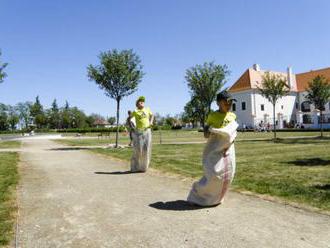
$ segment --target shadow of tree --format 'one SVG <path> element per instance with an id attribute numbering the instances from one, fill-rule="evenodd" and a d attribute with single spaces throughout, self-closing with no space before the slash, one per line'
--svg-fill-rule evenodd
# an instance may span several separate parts
<path id="1" fill-rule="evenodd" d="M 322 137 L 324 138 L 318 137 L 311 137 L 309 138 L 277 138 L 276 140 L 272 140 L 271 142 L 285 144 L 308 144 L 310 143 L 315 144 L 320 143 L 324 143 L 324 141 L 329 140 L 330 140 L 330 138 L 328 137 Z"/>
<path id="2" fill-rule="evenodd" d="M 307 159 L 303 159 L 291 161 L 286 162 L 287 164 L 291 164 L 297 166 L 326 166 L 330 165 L 330 160 L 326 160 L 319 158 L 311 158 Z"/>
<path id="3" fill-rule="evenodd" d="M 94 174 L 109 175 L 120 175 L 131 174 L 144 173 L 146 172 L 142 172 L 136 171 L 137 172 L 127 171 L 116 171 L 112 172 L 94 172 Z"/>
<path id="4" fill-rule="evenodd" d="M 186 201 L 182 200 L 175 200 L 177 201 L 159 202 L 149 204 L 150 207 L 161 210 L 166 210 L 179 211 L 196 210 L 201 209 L 206 207 L 199 206 L 197 205 L 193 205 Z"/>
<path id="5" fill-rule="evenodd" d="M 314 188 L 322 190 L 330 191 L 330 184 L 323 184 L 321 185 L 317 185 L 313 186 Z"/>
<path id="6" fill-rule="evenodd" d="M 52 148 L 47 150 L 52 151 L 68 151 L 83 150 L 89 150 L 92 148 L 80 147 L 61 147 L 59 148 Z"/>

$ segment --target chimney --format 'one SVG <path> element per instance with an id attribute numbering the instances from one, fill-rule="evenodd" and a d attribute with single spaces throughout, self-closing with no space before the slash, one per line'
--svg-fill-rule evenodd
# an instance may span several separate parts
<path id="1" fill-rule="evenodd" d="M 295 76 L 292 71 L 292 67 L 290 65 L 287 69 L 287 81 L 290 88 L 290 90 L 296 90 L 296 80 Z"/>
<path id="2" fill-rule="evenodd" d="M 254 70 L 256 71 L 260 71 L 260 65 L 258 64 L 254 64 L 253 67 Z"/>

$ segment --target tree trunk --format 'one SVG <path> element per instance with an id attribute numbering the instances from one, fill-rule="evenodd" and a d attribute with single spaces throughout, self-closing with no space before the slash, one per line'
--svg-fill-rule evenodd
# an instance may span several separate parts
<path id="1" fill-rule="evenodd" d="M 274 141 L 275 141 L 277 137 L 276 136 L 276 127 L 275 112 L 275 104 L 273 104 L 273 127 L 274 137 Z"/>
<path id="2" fill-rule="evenodd" d="M 323 138 L 323 112 L 324 111 L 320 110 L 320 124 L 321 138 Z"/>
<path id="3" fill-rule="evenodd" d="M 120 98 L 118 98 L 116 99 L 117 105 L 117 114 L 116 112 L 117 120 L 117 124 L 116 122 L 117 127 L 116 134 L 116 138 L 115 147 L 118 148 L 118 144 L 119 128 L 119 116 L 120 102 Z"/>

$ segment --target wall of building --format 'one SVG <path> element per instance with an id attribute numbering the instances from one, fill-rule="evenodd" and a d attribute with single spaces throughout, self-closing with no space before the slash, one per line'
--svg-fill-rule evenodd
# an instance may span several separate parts
<path id="1" fill-rule="evenodd" d="M 257 89 L 253 89 L 245 91 L 232 93 L 233 97 L 237 100 L 236 105 L 236 111 L 234 111 L 237 116 L 238 122 L 242 128 L 244 123 L 247 127 L 254 127 L 260 124 L 261 121 L 264 124 L 270 123 L 271 125 L 273 122 L 273 107 L 271 103 L 264 97 L 259 93 Z M 297 93 L 293 92 L 288 95 L 278 100 L 276 104 L 275 112 L 276 114 L 275 118 L 277 121 L 281 113 L 281 119 L 287 123 L 289 123 L 292 121 L 296 122 L 296 105 Z M 246 102 L 246 108 L 244 111 L 242 108 L 242 102 Z M 264 110 L 260 107 L 263 105 Z M 284 127 L 282 124 L 278 126 Z"/>
<path id="2" fill-rule="evenodd" d="M 245 126 L 249 127 L 253 127 L 252 108 L 252 93 L 251 95 L 252 90 L 248 90 L 246 91 L 231 93 L 233 97 L 233 98 L 237 100 L 236 105 L 236 109 L 237 110 L 233 111 L 237 116 L 237 121 L 241 128 L 245 123 Z M 242 103 L 245 102 L 246 109 L 244 111 L 242 108 Z"/>

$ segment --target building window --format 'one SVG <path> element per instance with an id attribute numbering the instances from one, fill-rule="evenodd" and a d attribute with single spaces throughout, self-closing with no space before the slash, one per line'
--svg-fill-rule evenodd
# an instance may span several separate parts
<path id="1" fill-rule="evenodd" d="M 310 102 L 309 101 L 305 101 L 301 103 L 301 111 L 304 112 L 310 112 L 311 111 Z"/>
<path id="2" fill-rule="evenodd" d="M 246 102 L 242 102 L 242 110 L 246 110 Z"/>
<path id="3" fill-rule="evenodd" d="M 281 105 L 281 109 L 285 108 L 283 107 L 285 106 Z"/>
<path id="4" fill-rule="evenodd" d="M 261 111 L 264 111 L 264 104 L 261 104 Z"/>
<path id="5" fill-rule="evenodd" d="M 236 104 L 234 102 L 232 105 L 232 110 L 233 112 L 236 111 Z"/>
<path id="6" fill-rule="evenodd" d="M 295 108 L 298 109 L 299 107 L 299 105 L 297 101 L 295 104 Z"/>

